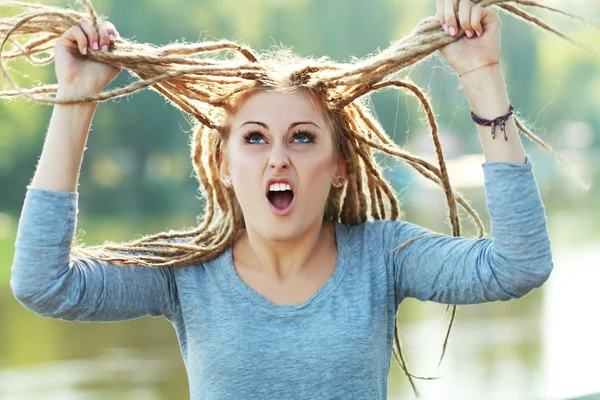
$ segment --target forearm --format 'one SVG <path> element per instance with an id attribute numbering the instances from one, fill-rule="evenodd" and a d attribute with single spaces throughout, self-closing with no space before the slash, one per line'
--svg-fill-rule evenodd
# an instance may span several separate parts
<path id="1" fill-rule="evenodd" d="M 497 64 L 468 73 L 460 79 L 473 112 L 480 117 L 487 119 L 493 119 L 507 113 L 510 105 L 507 94 L 505 81 L 499 65 Z M 492 139 L 491 127 L 476 125 L 480 136 L 484 154 L 487 162 L 504 162 L 519 165 L 525 164 L 526 158 L 522 143 L 518 133 L 514 117 L 510 117 L 507 121 L 505 127 L 508 140 L 504 140 L 504 134 L 500 131 L 500 127 L 496 127 L 496 138 Z"/>
<path id="2" fill-rule="evenodd" d="M 96 107 L 96 103 L 86 103 L 71 105 L 56 105 L 53 111 L 41 156 L 33 179 L 30 186 L 34 188 L 52 190 L 73 192 L 77 190 L 79 174 L 85 147 L 91 123 Z M 59 89 L 57 98 L 71 98 L 80 96 L 76 89 Z"/>

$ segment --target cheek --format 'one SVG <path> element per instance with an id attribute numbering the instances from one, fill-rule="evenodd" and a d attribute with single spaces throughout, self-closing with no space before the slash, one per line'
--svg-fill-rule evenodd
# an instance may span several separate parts
<path id="1" fill-rule="evenodd" d="M 305 187 L 316 196 L 326 197 L 329 192 L 331 181 L 336 169 L 336 165 L 330 152 L 324 152 L 321 154 L 313 154 L 297 158 L 296 167 Z"/>
<path id="2" fill-rule="evenodd" d="M 233 179 L 237 177 L 239 182 L 243 181 L 246 176 L 261 172 L 265 161 L 265 155 L 259 152 L 245 148 L 243 145 L 236 145 L 231 147 L 228 156 L 229 163 L 228 164 Z"/>
<path id="3" fill-rule="evenodd" d="M 244 151 L 244 149 L 232 148 L 228 158 L 228 162 L 229 172 L 234 183 L 234 190 L 242 208 L 247 204 L 250 199 L 256 200 L 258 195 L 264 195 L 264 189 L 262 185 L 264 173 L 265 155 L 255 152 Z"/>

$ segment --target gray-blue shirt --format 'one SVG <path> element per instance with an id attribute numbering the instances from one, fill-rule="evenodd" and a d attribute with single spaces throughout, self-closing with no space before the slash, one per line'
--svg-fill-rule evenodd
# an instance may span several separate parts
<path id="1" fill-rule="evenodd" d="M 407 297 L 452 304 L 469 304 L 517 298 L 542 285 L 548 277 L 553 267 L 544 211 L 529 158 L 524 166 L 502 163 L 484 163 L 485 188 L 493 238 L 476 239 L 429 236 L 420 238 L 403 248 L 393 250 L 407 240 L 431 232 L 411 223 L 395 221 L 370 221 L 357 226 L 335 225 L 338 259 L 332 276 L 308 301 L 298 306 L 281 306 L 272 303 L 245 284 L 235 272 L 230 248 L 208 263 L 182 268 L 121 267 L 91 259 L 70 258 L 70 248 L 76 225 L 78 193 L 28 189 L 20 221 L 12 270 L 11 287 L 17 299 L 39 315 L 76 321 L 117 321 L 146 316 L 163 316 L 172 322 L 176 330 L 188 375 L 192 400 L 275 399 L 385 399 L 391 358 L 395 314 L 401 301 Z"/>

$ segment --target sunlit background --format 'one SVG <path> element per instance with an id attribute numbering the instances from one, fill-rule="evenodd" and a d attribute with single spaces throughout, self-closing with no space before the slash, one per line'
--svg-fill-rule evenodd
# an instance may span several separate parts
<path id="1" fill-rule="evenodd" d="M 411 370 L 415 375 L 440 376 L 439 380 L 417 382 L 425 399 L 539 399 L 594 398 L 600 390 L 600 328 L 597 312 L 600 253 L 600 61 L 548 33 L 541 33 L 520 21 L 503 17 L 503 67 L 512 103 L 534 129 L 574 165 L 572 170 L 558 163 L 551 155 L 525 140 L 546 207 L 555 263 L 555 270 L 547 285 L 522 299 L 501 303 L 461 307 L 443 364 L 437 366 L 447 322 L 443 305 L 407 301 L 400 306 L 401 332 Z M 147 318 L 124 323 L 102 324 L 70 323 L 40 318 L 16 303 L 8 286 L 16 229 L 26 188 L 40 154 L 51 107 L 16 101 L 0 104 L 0 399 L 188 399 L 188 381 L 173 328 L 167 320 Z M 81 172 L 79 227 L 87 244 L 130 239 L 138 235 L 193 225 L 202 209 L 192 172 L 188 144 L 190 128 L 186 118 L 152 91 L 99 105 Z M 282 44 L 303 55 L 329 56 L 338 61 L 367 55 L 409 32 L 422 18 L 435 14 L 435 0 L 93 0 L 98 11 L 111 19 L 123 36 L 159 45 L 174 41 L 228 38 L 263 49 Z M 436 55 L 409 72 L 411 78 L 429 92 L 436 112 L 453 184 L 470 199 L 488 224 L 482 182 L 481 149 L 466 99 L 450 69 Z M 406 167 L 385 159 L 388 175 L 400 195 L 406 219 L 442 232 L 449 232 L 443 194 Z M 387 132 L 408 149 L 433 160 L 432 144 L 418 104 L 403 93 L 391 91 L 373 97 L 375 109 Z M 600 30 L 543 13 L 537 14 L 579 40 L 599 46 Z M 394 361 L 389 380 L 389 399 L 414 399 L 410 387 Z M 30 84 L 54 82 L 53 67 L 35 70 L 22 64 L 14 64 L 14 74 Z M 600 21 L 600 10 L 596 2 L 562 1 L 550 3 Z M 114 84 L 120 86 L 132 79 L 124 72 Z M 45 0 L 46 4 L 64 5 L 74 2 Z"/>

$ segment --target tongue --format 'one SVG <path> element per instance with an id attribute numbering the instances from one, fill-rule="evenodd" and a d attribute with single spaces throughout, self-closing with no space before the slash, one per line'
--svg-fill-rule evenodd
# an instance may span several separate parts
<path id="1" fill-rule="evenodd" d="M 270 192 L 268 196 L 271 203 L 278 209 L 283 210 L 287 208 L 291 203 L 293 199 L 293 193 L 290 191 L 280 191 L 278 192 Z"/>

